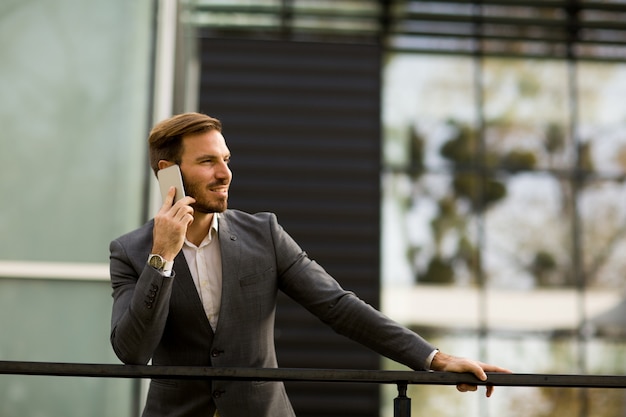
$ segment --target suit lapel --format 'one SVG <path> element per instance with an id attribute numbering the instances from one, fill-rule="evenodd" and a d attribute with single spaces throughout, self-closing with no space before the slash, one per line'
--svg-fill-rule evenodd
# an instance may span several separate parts
<path id="1" fill-rule="evenodd" d="M 240 241 L 237 235 L 237 231 L 232 228 L 232 224 L 228 220 L 228 211 L 219 216 L 219 225 L 218 229 L 222 264 L 222 289 L 220 315 L 218 322 L 218 330 L 221 323 L 229 317 L 228 311 L 231 309 L 231 302 L 232 298 L 228 295 L 238 291 L 239 286 L 238 279 L 238 273 L 241 254 Z"/>

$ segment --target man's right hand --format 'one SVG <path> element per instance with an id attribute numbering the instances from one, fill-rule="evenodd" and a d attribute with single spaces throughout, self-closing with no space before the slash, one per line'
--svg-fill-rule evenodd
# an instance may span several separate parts
<path id="1" fill-rule="evenodd" d="M 470 373 L 474 374 L 479 380 L 483 381 L 487 380 L 486 372 L 512 373 L 507 369 L 473 360 L 454 356 L 438 352 L 435 355 L 431 364 L 431 370 L 447 372 Z M 473 391 L 477 391 L 477 386 L 469 384 L 459 384 L 456 389 L 461 392 Z M 489 397 L 492 395 L 494 386 L 486 384 L 486 396 Z"/>
<path id="2" fill-rule="evenodd" d="M 154 218 L 153 239 L 153 245 L 151 253 L 158 254 L 168 261 L 173 261 L 182 248 L 187 230 L 188 226 L 192 223 L 194 219 L 193 215 L 194 211 L 191 205 L 195 202 L 194 198 L 187 196 L 173 204 L 176 191 L 175 186 L 170 188 L 162 206 Z"/>

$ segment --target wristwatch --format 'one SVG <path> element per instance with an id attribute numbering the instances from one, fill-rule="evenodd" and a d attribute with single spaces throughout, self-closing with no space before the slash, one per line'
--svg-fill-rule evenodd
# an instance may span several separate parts
<path id="1" fill-rule="evenodd" d="M 148 264 L 152 267 L 162 272 L 166 270 L 171 270 L 173 265 L 173 261 L 167 261 L 161 256 L 157 254 L 150 254 L 148 258 Z"/>

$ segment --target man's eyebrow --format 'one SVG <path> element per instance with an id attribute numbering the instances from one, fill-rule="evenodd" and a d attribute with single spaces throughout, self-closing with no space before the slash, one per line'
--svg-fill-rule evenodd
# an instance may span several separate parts
<path id="1" fill-rule="evenodd" d="M 197 161 L 209 160 L 214 159 L 230 159 L 231 157 L 231 153 L 228 153 L 224 155 L 212 154 L 204 154 L 197 157 L 196 160 Z"/>

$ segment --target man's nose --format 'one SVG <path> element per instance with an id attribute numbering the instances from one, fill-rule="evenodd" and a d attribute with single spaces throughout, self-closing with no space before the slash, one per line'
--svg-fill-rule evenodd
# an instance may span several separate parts
<path id="1" fill-rule="evenodd" d="M 228 165 L 224 162 L 222 162 L 219 166 L 216 171 L 216 176 L 219 178 L 226 179 L 226 178 L 230 179 L 232 177 L 232 173 Z"/>

